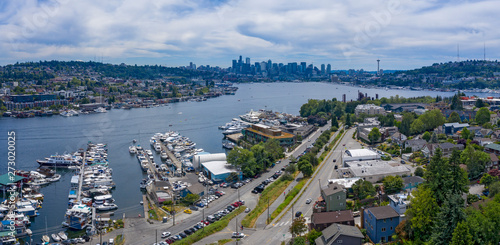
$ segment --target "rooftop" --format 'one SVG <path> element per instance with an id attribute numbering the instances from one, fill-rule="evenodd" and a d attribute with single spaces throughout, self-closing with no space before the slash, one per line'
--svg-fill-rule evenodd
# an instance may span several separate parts
<path id="1" fill-rule="evenodd" d="M 5 174 L 0 176 L 0 185 L 8 185 L 12 183 L 15 183 L 24 179 L 26 178 L 21 176 L 15 175 L 14 176 L 7 174 Z"/>
<path id="2" fill-rule="evenodd" d="M 344 191 L 344 187 L 343 186 L 336 183 L 331 183 L 321 188 L 323 192 L 324 192 L 326 196 L 329 196 L 336 193 Z"/>
<path id="3" fill-rule="evenodd" d="M 336 183 L 343 186 L 344 188 L 348 189 L 352 188 L 352 185 L 361 178 L 359 177 L 352 177 L 354 178 L 350 178 L 332 179 L 328 179 L 329 183 Z"/>
<path id="4" fill-rule="evenodd" d="M 396 217 L 398 217 L 400 216 L 392 207 L 388 206 L 379 206 L 381 207 L 376 207 L 368 208 L 367 211 L 371 212 L 375 217 L 378 220 Z"/>
<path id="5" fill-rule="evenodd" d="M 346 236 L 360 238 L 360 239 L 364 238 L 363 234 L 361 232 L 357 227 L 353 226 L 344 225 L 338 224 L 333 224 L 327 228 L 322 231 L 322 236 L 318 237 L 315 241 L 316 244 L 320 245 L 331 244 L 331 242 L 336 240 L 340 235 L 344 235 Z"/>
<path id="6" fill-rule="evenodd" d="M 237 169 L 231 168 L 231 165 L 228 164 L 227 161 L 208 161 L 201 164 L 213 174 L 216 175 L 224 174 L 230 172 L 239 172 L 235 170 Z"/>
<path id="7" fill-rule="evenodd" d="M 491 149 L 493 150 L 500 151 L 500 145 L 498 144 L 493 143 L 485 145 L 485 148 Z"/>
<path id="8" fill-rule="evenodd" d="M 421 178 L 423 177 L 415 176 L 408 176 L 410 177 L 405 177 L 404 176 L 403 181 L 405 185 L 412 183 L 421 183 L 425 182 L 425 179 Z"/>
<path id="9" fill-rule="evenodd" d="M 351 149 L 345 151 L 348 156 L 353 157 L 364 157 L 369 156 L 378 157 L 378 153 L 375 152 L 371 150 L 365 149 Z"/>
<path id="10" fill-rule="evenodd" d="M 339 223 L 349 221 L 353 221 L 354 219 L 353 215 L 351 210 L 344 210 L 340 211 L 324 212 L 317 213 L 313 213 L 311 217 L 311 222 L 316 225 L 320 224 Z"/>

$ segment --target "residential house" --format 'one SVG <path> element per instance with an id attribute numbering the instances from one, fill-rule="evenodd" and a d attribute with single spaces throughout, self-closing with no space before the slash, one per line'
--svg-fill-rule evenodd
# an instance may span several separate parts
<path id="1" fill-rule="evenodd" d="M 472 134 L 476 134 L 478 132 L 482 129 L 484 128 L 477 126 L 472 126 L 467 128 Z"/>
<path id="2" fill-rule="evenodd" d="M 410 203 L 409 199 L 408 198 L 408 194 L 393 194 L 395 195 L 390 195 L 388 196 L 389 202 L 389 206 L 393 208 L 400 216 L 400 219 L 403 220 L 405 219 L 405 213 Z"/>
<path id="3" fill-rule="evenodd" d="M 484 138 L 476 137 L 473 139 L 479 143 L 479 145 L 484 146 L 488 144 L 494 143 L 492 142 L 494 141 L 490 138 Z"/>
<path id="4" fill-rule="evenodd" d="M 368 237 L 375 243 L 382 243 L 392 241 L 392 236 L 395 232 L 395 229 L 400 222 L 400 216 L 392 207 L 388 206 L 382 206 L 378 207 L 374 207 L 363 210 L 362 225 L 366 229 Z"/>
<path id="5" fill-rule="evenodd" d="M 500 155 L 500 145 L 495 143 L 491 143 L 493 144 L 489 144 L 485 145 L 484 150 L 487 153 L 493 153 L 498 156 Z"/>
<path id="6" fill-rule="evenodd" d="M 404 177 L 403 179 L 404 185 L 403 189 L 406 191 L 410 191 L 410 192 L 414 189 L 416 189 L 418 185 L 424 183 L 425 181 L 426 180 L 418 176 L 410 176 L 408 177 Z"/>
<path id="7" fill-rule="evenodd" d="M 500 130 L 496 130 L 494 131 L 493 131 L 492 135 L 491 133 L 491 138 L 494 139 L 500 139 Z"/>
<path id="8" fill-rule="evenodd" d="M 324 212 L 313 213 L 311 216 L 311 229 L 314 229 L 318 231 L 321 231 L 333 224 L 340 224 L 354 226 L 355 224 L 353 215 L 351 210 L 344 210 L 340 211 Z"/>
<path id="9" fill-rule="evenodd" d="M 398 128 L 394 126 L 392 127 L 384 127 L 380 128 L 381 136 L 381 140 L 383 141 L 390 137 L 396 133 L 398 133 Z"/>
<path id="10" fill-rule="evenodd" d="M 320 245 L 346 244 L 353 245 L 361 245 L 364 237 L 358 227 L 338 224 L 333 224 L 327 228 L 322 231 L 322 235 L 315 240 L 315 244 Z"/>
<path id="11" fill-rule="evenodd" d="M 392 136 L 390 136 L 391 141 L 396 144 L 401 145 L 407 140 L 407 136 L 399 132 L 394 133 Z"/>
<path id="12" fill-rule="evenodd" d="M 331 183 L 321 188 L 321 195 L 324 200 L 326 204 L 326 212 L 344 210 L 346 209 L 346 192 L 343 186 L 336 183 Z"/>
<path id="13" fill-rule="evenodd" d="M 464 111 L 455 110 L 442 110 L 442 113 L 446 116 L 444 117 L 449 118 L 450 114 L 453 112 L 457 112 L 462 122 L 463 121 L 465 120 L 470 121 L 475 118 L 476 113 L 477 112 L 472 110 L 470 111 L 462 110 Z"/>
<path id="14" fill-rule="evenodd" d="M 489 129 L 486 129 L 482 128 L 482 129 L 476 132 L 475 135 L 477 137 L 487 137 L 492 135 L 493 134 L 493 130 Z"/>
<path id="15" fill-rule="evenodd" d="M 451 135 L 456 133 L 464 128 L 470 127 L 468 123 L 446 123 L 442 126 L 443 128 L 443 132 L 447 135 Z"/>
<path id="16" fill-rule="evenodd" d="M 380 122 L 375 118 L 365 118 L 363 123 L 359 123 L 357 126 L 357 131 L 356 136 L 357 134 L 358 139 L 362 139 L 366 141 L 366 142 L 370 142 L 368 135 L 374 127 L 380 128 Z"/>
<path id="17" fill-rule="evenodd" d="M 428 142 L 423 139 L 413 139 L 405 141 L 405 148 L 411 148 L 413 152 L 421 150 L 427 143 Z"/>
<path id="18" fill-rule="evenodd" d="M 442 154 L 443 157 L 448 157 L 452 155 L 453 150 L 459 150 L 459 151 L 464 149 L 464 145 L 462 144 L 454 144 L 447 142 L 443 143 L 427 144 L 422 148 L 424 149 L 421 150 L 425 157 L 429 157 L 433 156 L 436 149 L 440 147 Z"/>
<path id="19" fill-rule="evenodd" d="M 488 171 L 494 169 L 498 169 L 499 161 L 499 159 L 497 155 L 493 153 L 490 153 L 490 161 L 488 165 L 486 167 L 486 171 Z"/>

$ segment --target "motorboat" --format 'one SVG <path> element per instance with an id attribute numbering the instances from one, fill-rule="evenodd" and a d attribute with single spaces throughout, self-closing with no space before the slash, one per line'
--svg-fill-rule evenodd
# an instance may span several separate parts
<path id="1" fill-rule="evenodd" d="M 62 231 L 57 234 L 62 240 L 67 240 L 68 238 L 66 233 Z"/>
<path id="2" fill-rule="evenodd" d="M 43 242 L 48 244 L 50 241 L 50 239 L 48 235 L 43 235 L 41 239 L 42 241 Z"/>
<path id="3" fill-rule="evenodd" d="M 168 154 L 166 152 L 162 152 L 160 157 L 162 161 L 163 160 L 167 160 L 168 158 Z"/>
<path id="4" fill-rule="evenodd" d="M 56 234 L 51 234 L 52 239 L 56 242 L 60 242 L 61 240 L 61 238 Z"/>
<path id="5" fill-rule="evenodd" d="M 96 210 L 101 211 L 106 211 L 116 209 L 119 207 L 116 204 L 112 203 L 104 203 L 101 205 L 95 206 Z"/>
<path id="6" fill-rule="evenodd" d="M 162 149 L 160 143 L 155 143 L 154 146 L 154 148 L 157 153 L 161 152 Z"/>
<path id="7" fill-rule="evenodd" d="M 48 178 L 45 179 L 49 182 L 55 182 L 60 180 L 61 176 L 60 174 L 54 174 L 52 177 Z"/>
<path id="8" fill-rule="evenodd" d="M 129 153 L 132 154 L 136 154 L 137 152 L 137 150 L 135 146 L 129 146 Z"/>
<path id="9" fill-rule="evenodd" d="M 108 111 L 103 107 L 99 107 L 95 109 L 94 112 L 101 113 L 105 113 Z"/>

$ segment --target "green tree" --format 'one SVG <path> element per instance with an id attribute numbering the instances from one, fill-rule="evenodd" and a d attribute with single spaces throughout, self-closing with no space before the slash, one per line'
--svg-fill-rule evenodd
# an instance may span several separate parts
<path id="1" fill-rule="evenodd" d="M 431 244 L 442 245 L 446 245 L 450 243 L 452 239 L 453 233 L 458 223 L 462 222 L 466 217 L 464 211 L 464 201 L 461 195 L 455 194 L 448 194 L 446 199 L 444 203 L 441 207 L 440 211 L 435 222 L 433 234 L 431 240 Z"/>
<path id="2" fill-rule="evenodd" d="M 449 124 L 450 123 L 452 123 L 456 122 L 461 123 L 461 120 L 459 114 L 457 112 L 453 111 L 450 115 L 448 119 Z"/>
<path id="3" fill-rule="evenodd" d="M 410 226 L 412 231 L 413 231 L 412 236 L 417 243 L 418 244 L 427 241 L 430 237 L 432 233 L 436 217 L 439 211 L 439 207 L 433 194 L 431 189 L 426 187 L 425 185 L 419 185 L 416 191 L 412 192 L 413 196 L 410 200 L 411 200 L 411 206 L 407 209 L 406 214 L 411 224 Z"/>
<path id="4" fill-rule="evenodd" d="M 471 134 L 471 133 L 467 128 L 463 128 L 461 132 L 461 135 L 462 139 L 467 139 L 465 140 L 469 139 L 469 138 Z"/>
<path id="5" fill-rule="evenodd" d="M 372 129 L 368 135 L 368 137 L 370 141 L 371 145 L 372 144 L 376 142 L 380 139 L 381 135 L 381 134 L 379 130 L 377 127 L 376 127 L 372 128 Z"/>
<path id="6" fill-rule="evenodd" d="M 314 229 L 312 229 L 307 235 L 307 239 L 309 240 L 309 244 L 312 245 L 316 245 L 315 240 L 322 235 L 322 232 L 321 231 L 317 231 Z"/>
<path id="7" fill-rule="evenodd" d="M 307 226 L 305 222 L 306 222 L 304 217 L 301 216 L 301 217 L 294 218 L 291 225 L 289 229 L 290 233 L 292 233 L 292 236 L 298 236 L 306 231 L 307 231 Z"/>
<path id="8" fill-rule="evenodd" d="M 339 126 L 337 118 L 335 115 L 332 115 L 332 121 L 331 123 L 332 127 L 336 127 L 338 128 Z"/>
<path id="9" fill-rule="evenodd" d="M 500 181 L 499 180 L 499 178 L 491 175 L 487 173 L 485 173 L 482 177 L 480 181 L 480 184 L 484 184 L 486 188 L 490 186 L 492 183 Z"/>
<path id="10" fill-rule="evenodd" d="M 489 187 L 489 197 L 491 198 L 495 197 L 499 192 L 500 194 L 500 182 L 496 181 L 498 182 L 492 183 Z"/>
<path id="11" fill-rule="evenodd" d="M 358 197 L 360 199 L 364 199 L 369 196 L 372 196 L 376 194 L 376 190 L 372 183 L 368 181 L 361 179 L 354 183 L 352 187 L 354 195 Z"/>
<path id="12" fill-rule="evenodd" d="M 423 139 L 427 141 L 428 142 L 429 142 L 431 138 L 431 133 L 430 135 L 429 131 L 427 131 L 423 134 L 422 139 Z"/>
<path id="13" fill-rule="evenodd" d="M 226 182 L 230 183 L 235 181 L 239 180 L 239 176 L 237 172 L 231 172 L 229 176 L 226 178 Z"/>
<path id="14" fill-rule="evenodd" d="M 469 144 L 464 150 L 461 154 L 461 162 L 467 165 L 469 179 L 475 179 L 479 177 L 483 172 L 486 166 L 486 165 L 490 160 L 490 158 L 488 154 L 484 152 L 480 151 L 476 151 L 472 145 L 473 144 Z"/>
<path id="15" fill-rule="evenodd" d="M 478 124 L 481 125 L 490 121 L 490 110 L 489 112 L 488 108 L 482 107 L 484 108 L 480 108 L 476 114 L 476 115 L 475 119 Z"/>
<path id="16" fill-rule="evenodd" d="M 302 172 L 305 177 L 310 177 L 313 173 L 313 166 L 309 163 L 305 163 L 307 164 L 304 164 L 300 166 L 299 165 L 299 170 Z"/>
<path id="17" fill-rule="evenodd" d="M 414 175 L 415 173 L 415 176 L 423 177 L 425 173 L 423 168 L 421 167 L 417 167 L 415 170 Z"/>
<path id="18" fill-rule="evenodd" d="M 199 195 L 195 194 L 188 194 L 183 198 L 183 202 L 189 205 L 191 205 L 195 202 L 200 199 Z"/>
<path id="19" fill-rule="evenodd" d="M 475 107 L 480 108 L 488 106 L 482 99 L 477 99 L 475 105 Z"/>
<path id="20" fill-rule="evenodd" d="M 470 230 L 467 223 L 463 221 L 456 226 L 456 227 L 453 233 L 452 239 L 450 245 L 467 245 L 474 244 L 473 236 L 470 232 Z"/>
<path id="21" fill-rule="evenodd" d="M 410 133 L 412 134 L 416 134 L 424 131 L 425 130 L 425 126 L 423 122 L 418 118 L 411 123 L 410 129 Z"/>
<path id="22" fill-rule="evenodd" d="M 387 176 L 383 179 L 384 191 L 385 189 L 386 193 L 391 194 L 399 192 L 404 186 L 403 179 L 400 177 L 402 176 Z"/>
<path id="23" fill-rule="evenodd" d="M 405 135 L 410 135 L 411 131 L 411 125 L 415 119 L 414 114 L 412 113 L 404 113 L 403 116 L 403 118 L 400 126 L 399 129 L 400 132 Z"/>
<path id="24" fill-rule="evenodd" d="M 345 119 L 345 124 L 347 127 L 351 127 L 352 126 L 351 117 L 349 113 L 347 113 Z"/>
<path id="25" fill-rule="evenodd" d="M 442 153 L 439 147 L 435 152 L 428 166 L 425 174 L 425 178 L 427 181 L 426 185 L 427 185 L 432 193 L 433 193 L 437 203 L 440 205 L 444 202 L 445 198 L 445 193 L 447 192 L 447 188 L 443 188 L 450 184 L 447 182 L 450 178 L 448 161 L 442 157 Z"/>
<path id="26" fill-rule="evenodd" d="M 434 131 L 431 136 L 430 141 L 432 143 L 438 143 L 439 141 L 438 142 L 438 137 L 436 133 Z"/>
<path id="27" fill-rule="evenodd" d="M 293 239 L 293 245 L 306 245 L 306 239 L 303 237 L 297 237 Z"/>
<path id="28" fill-rule="evenodd" d="M 296 164 L 291 163 L 285 168 L 285 172 L 290 173 L 288 174 L 292 174 L 296 172 L 297 171 L 297 167 Z"/>
<path id="29" fill-rule="evenodd" d="M 228 163 L 236 167 L 239 167 L 245 176 L 249 176 L 247 177 L 254 176 L 256 172 L 257 174 L 257 164 L 252 152 L 249 150 L 237 147 L 232 150 L 231 150 L 227 156 L 227 159 Z"/>

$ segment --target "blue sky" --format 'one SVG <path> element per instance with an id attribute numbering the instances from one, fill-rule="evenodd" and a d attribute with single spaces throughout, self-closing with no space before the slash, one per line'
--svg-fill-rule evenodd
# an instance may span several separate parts
<path id="1" fill-rule="evenodd" d="M 66 0 L 9 0 L 0 2 L 0 65 L 18 62 L 45 60 L 93 60 L 97 57 L 107 63 L 148 64 L 159 64 L 169 66 L 185 66 L 191 61 L 198 65 L 207 65 L 227 67 L 240 55 L 251 58 L 252 62 L 270 60 L 283 63 L 304 61 L 318 66 L 323 63 L 332 65 L 332 69 L 355 69 L 376 70 L 376 59 L 381 59 L 381 68 L 388 70 L 417 68 L 438 62 L 457 61 L 457 44 L 460 48 L 460 59 L 482 59 L 485 44 L 487 60 L 497 60 L 500 53 L 500 33 L 497 28 L 500 24 L 500 1 L 378 0 L 339 1 L 325 0 L 308 1 L 290 0 L 213 1 L 207 0 L 194 1 L 186 0 L 88 0 L 84 1 Z"/>

